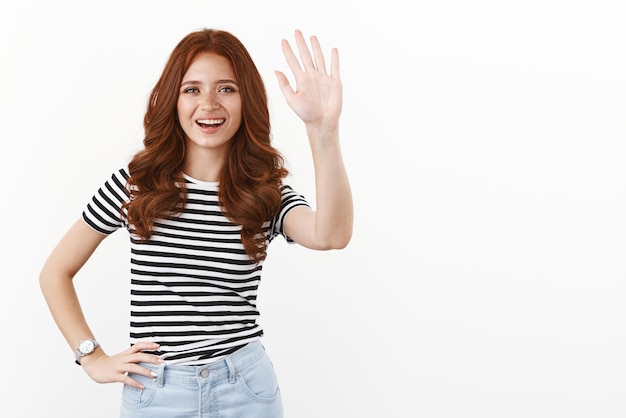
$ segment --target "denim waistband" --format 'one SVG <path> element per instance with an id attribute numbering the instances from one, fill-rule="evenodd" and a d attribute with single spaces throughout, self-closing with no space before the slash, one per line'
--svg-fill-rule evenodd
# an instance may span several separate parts
<path id="1" fill-rule="evenodd" d="M 261 342 L 258 340 L 249 343 L 231 354 L 213 363 L 202 366 L 191 366 L 169 365 L 166 362 L 159 365 L 148 363 L 141 363 L 142 366 L 154 371 L 158 374 L 155 379 L 157 386 L 162 387 L 165 381 L 171 381 L 186 382 L 202 380 L 205 381 L 215 381 L 228 378 L 232 384 L 235 382 L 237 372 L 252 364 L 265 355 L 265 350 Z"/>

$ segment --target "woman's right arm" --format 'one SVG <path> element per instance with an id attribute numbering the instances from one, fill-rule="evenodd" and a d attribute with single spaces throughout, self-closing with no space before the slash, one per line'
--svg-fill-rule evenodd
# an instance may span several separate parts
<path id="1" fill-rule="evenodd" d="M 39 277 L 40 286 L 53 318 L 72 350 L 75 350 L 82 339 L 94 338 L 82 311 L 73 283 L 73 278 L 87 261 L 106 236 L 90 228 L 82 219 L 78 219 L 58 243 L 44 264 Z M 125 374 L 129 372 L 151 376 L 150 370 L 138 365 L 138 361 L 159 364 L 162 360 L 156 356 L 141 352 L 144 350 L 157 350 L 158 344 L 145 342 L 136 344 L 119 354 L 112 356 L 107 356 L 100 345 L 95 351 L 81 359 L 81 364 L 90 377 L 98 383 L 121 382 L 139 388 L 140 384 Z"/>

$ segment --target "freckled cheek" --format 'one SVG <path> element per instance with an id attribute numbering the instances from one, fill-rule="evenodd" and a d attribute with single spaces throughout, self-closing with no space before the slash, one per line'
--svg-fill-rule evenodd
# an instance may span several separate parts
<path id="1" fill-rule="evenodd" d="M 242 104 L 240 99 L 234 99 L 228 103 L 228 107 L 232 117 L 240 119 L 242 118 Z"/>
<path id="2" fill-rule="evenodd" d="M 179 120 L 188 118 L 193 114 L 193 110 L 194 108 L 190 103 L 182 101 L 177 102 L 177 113 Z"/>

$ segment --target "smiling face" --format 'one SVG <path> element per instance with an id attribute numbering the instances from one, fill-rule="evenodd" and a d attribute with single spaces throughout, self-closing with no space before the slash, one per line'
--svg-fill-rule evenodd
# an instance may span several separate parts
<path id="1" fill-rule="evenodd" d="M 212 53 L 200 53 L 194 59 L 182 79 L 177 105 L 178 118 L 181 126 L 186 135 L 186 160 L 195 155 L 203 155 L 213 160 L 225 161 L 230 141 L 240 127 L 242 119 L 242 101 L 234 70 L 229 60 L 222 56 Z"/>

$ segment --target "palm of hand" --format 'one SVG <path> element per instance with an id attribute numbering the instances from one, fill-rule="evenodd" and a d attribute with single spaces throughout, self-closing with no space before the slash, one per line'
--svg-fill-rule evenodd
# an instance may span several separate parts
<path id="1" fill-rule="evenodd" d="M 342 85 L 339 75 L 338 51 L 333 48 L 331 58 L 330 73 L 327 73 L 324 59 L 319 42 L 315 36 L 311 36 L 312 53 L 308 48 L 303 36 L 300 31 L 296 31 L 296 41 L 300 55 L 302 66 L 285 39 L 282 43 L 283 52 L 288 64 L 294 75 L 297 88 L 293 89 L 284 73 L 277 71 L 276 75 L 281 89 L 289 105 L 294 111 L 308 126 L 327 127 L 337 127 L 342 105 Z"/>

